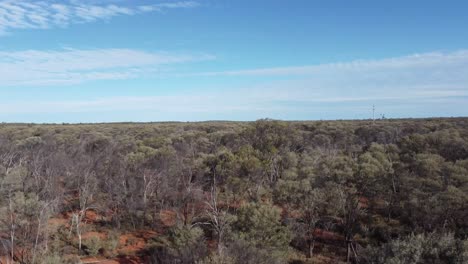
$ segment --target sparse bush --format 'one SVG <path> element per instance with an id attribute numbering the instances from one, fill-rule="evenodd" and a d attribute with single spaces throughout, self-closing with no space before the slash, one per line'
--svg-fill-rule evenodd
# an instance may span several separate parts
<path id="1" fill-rule="evenodd" d="M 158 238 L 154 242 L 149 250 L 151 257 L 153 263 L 172 263 L 191 264 L 204 258 L 208 253 L 205 242 L 203 230 L 198 227 L 180 226 L 182 227 L 174 227 L 167 236 Z"/>
<path id="2" fill-rule="evenodd" d="M 439 263 L 456 264 L 463 264 L 468 262 L 468 242 L 454 238 L 453 234 L 443 234 L 433 233 L 431 234 L 426 234 L 412 235 L 402 239 L 393 240 L 379 247 L 368 247 L 363 253 L 362 259 L 368 263 L 409 264 Z"/>
<path id="3" fill-rule="evenodd" d="M 119 232 L 111 231 L 108 235 L 106 240 L 103 242 L 103 246 L 104 252 L 106 257 L 112 258 L 116 256 L 117 255 L 117 251 L 116 251 L 119 245 L 119 240 L 120 234 Z"/>
<path id="4" fill-rule="evenodd" d="M 197 262 L 197 264 L 234 264 L 236 263 L 234 259 L 230 256 L 226 254 L 213 254 L 209 256 L 202 260 Z"/>
<path id="5" fill-rule="evenodd" d="M 40 259 L 38 259 L 36 263 L 39 264 L 43 263 L 52 264 L 62 264 L 67 263 L 65 259 L 61 256 L 55 253 L 56 254 L 51 254 L 42 256 Z"/>
<path id="6" fill-rule="evenodd" d="M 84 243 L 85 248 L 86 246 L 86 251 L 89 255 L 94 256 L 98 255 L 100 250 L 103 248 L 103 244 L 101 239 L 98 237 L 96 236 L 94 236 L 90 238 L 85 240 Z"/>

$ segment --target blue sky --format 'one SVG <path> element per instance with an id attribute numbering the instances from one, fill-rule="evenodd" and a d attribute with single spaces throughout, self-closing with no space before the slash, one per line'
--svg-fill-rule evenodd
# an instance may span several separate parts
<path id="1" fill-rule="evenodd" d="M 175 0 L 40 0 L 0 0 L 0 122 L 74 122 L 252 120 L 266 117 L 289 120 L 346 119 L 363 119 L 371 117 L 374 103 L 378 115 L 389 117 L 468 116 L 468 1 L 406 1 L 214 0 L 179 1 Z"/>

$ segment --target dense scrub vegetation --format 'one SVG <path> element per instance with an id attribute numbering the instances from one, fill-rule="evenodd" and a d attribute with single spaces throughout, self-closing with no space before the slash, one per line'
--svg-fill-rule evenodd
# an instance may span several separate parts
<path id="1" fill-rule="evenodd" d="M 0 263 L 79 263 L 89 257 L 113 259 L 119 263 L 237 263 L 241 264 L 262 263 L 468 263 L 468 118 L 451 119 L 399 120 L 314 122 L 286 122 L 265 120 L 249 123 L 220 122 L 190 123 L 64 125 L 0 125 Z"/>

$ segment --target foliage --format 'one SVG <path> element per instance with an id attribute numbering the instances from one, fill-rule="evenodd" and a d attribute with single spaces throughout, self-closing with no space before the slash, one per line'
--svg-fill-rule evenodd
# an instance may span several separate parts
<path id="1" fill-rule="evenodd" d="M 430 234 L 425 234 L 413 235 L 387 243 L 379 247 L 371 247 L 367 249 L 368 253 L 364 258 L 367 263 L 412 264 L 435 263 L 466 263 L 468 260 L 468 240 L 463 241 L 455 238 L 452 233 L 441 234 L 439 233 L 432 233 Z"/>
<path id="2" fill-rule="evenodd" d="M 424 119 L 287 122 L 265 119 L 254 122 L 230 122 L 50 125 L 20 124 L 0 124 L 0 255 L 14 257 L 19 263 L 68 263 L 64 256 L 74 256 L 85 253 L 113 258 L 123 250 L 119 242 L 119 233 L 156 234 L 154 239 L 144 234 L 134 241 L 134 248 L 140 247 L 142 238 L 147 244 L 145 248 L 133 253 L 152 263 L 286 263 L 290 251 L 317 262 L 322 256 L 331 262 L 367 260 L 371 263 L 463 263 L 468 234 L 468 118 Z M 79 252 L 79 239 L 84 231 L 97 226 L 104 230 L 111 230 L 102 241 L 91 239 L 84 241 L 84 251 Z"/>
<path id="3" fill-rule="evenodd" d="M 291 236 L 289 229 L 281 223 L 280 209 L 267 204 L 252 203 L 242 206 L 237 213 L 237 221 L 233 224 L 238 233 L 239 240 L 244 241 L 244 243 L 237 246 L 251 245 L 249 247 L 265 250 L 270 254 L 279 258 L 287 251 L 288 246 Z"/>

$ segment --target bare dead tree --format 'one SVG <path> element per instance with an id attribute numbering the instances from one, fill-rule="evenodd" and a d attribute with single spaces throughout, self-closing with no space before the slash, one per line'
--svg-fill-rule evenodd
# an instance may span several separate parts
<path id="1" fill-rule="evenodd" d="M 206 203 L 207 208 L 206 213 L 210 219 L 209 223 L 215 232 L 217 237 L 217 250 L 219 255 L 221 255 L 224 248 L 224 243 L 225 235 L 229 228 L 232 219 L 230 218 L 228 213 L 226 210 L 222 210 L 219 206 L 218 199 L 218 194 L 216 190 L 216 186 L 212 186 L 210 194 L 209 199 Z"/>
<path id="2" fill-rule="evenodd" d="M 97 209 L 96 207 L 92 206 L 96 185 L 95 173 L 90 171 L 84 173 L 82 181 L 79 187 L 79 210 L 73 213 L 72 215 L 70 229 L 73 228 L 78 238 L 78 248 L 81 253 L 82 245 L 83 220 L 86 216 L 87 211 L 93 209 Z"/>

